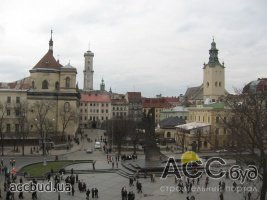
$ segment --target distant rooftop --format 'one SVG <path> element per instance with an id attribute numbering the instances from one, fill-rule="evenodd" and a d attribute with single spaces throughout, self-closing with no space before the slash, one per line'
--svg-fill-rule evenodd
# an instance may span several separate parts
<path id="1" fill-rule="evenodd" d="M 197 122 L 192 122 L 190 123 L 189 123 L 181 125 L 176 126 L 176 128 L 178 128 L 186 130 L 191 130 L 204 127 L 209 126 L 211 125 L 209 124 Z"/>
<path id="2" fill-rule="evenodd" d="M 0 89 L 6 89 L 21 90 L 26 90 L 31 88 L 30 77 L 25 77 L 27 78 L 23 78 L 23 79 L 12 82 L 0 82 Z"/>

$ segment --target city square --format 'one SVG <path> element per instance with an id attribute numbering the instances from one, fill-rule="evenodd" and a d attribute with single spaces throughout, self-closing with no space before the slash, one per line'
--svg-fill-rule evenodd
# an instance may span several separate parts
<path id="1" fill-rule="evenodd" d="M 34 200 L 73 199 L 169 200 L 204 200 L 208 199 L 231 200 L 267 200 L 267 64 L 266 11 L 267 5 L 264 0 L 249 1 L 245 0 L 222 1 L 216 0 L 204 0 L 198 3 L 188 0 L 174 1 L 145 0 L 139 1 L 121 0 L 33 1 L 3 0 L 0 9 L 0 170 L 0 200 L 30 199 Z"/>

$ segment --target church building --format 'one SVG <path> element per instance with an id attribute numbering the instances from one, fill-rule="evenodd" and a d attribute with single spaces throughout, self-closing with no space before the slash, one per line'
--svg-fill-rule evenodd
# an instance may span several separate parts
<path id="1" fill-rule="evenodd" d="M 77 72 L 76 68 L 70 65 L 70 63 L 64 66 L 54 58 L 53 51 L 54 51 L 53 47 L 52 30 L 49 43 L 49 47 L 47 52 L 30 71 L 30 76 L 21 80 L 10 83 L 0 83 L 0 101 L 1 105 L 0 112 L 4 117 L 0 120 L 1 128 L 4 133 L 6 138 L 20 138 L 22 133 L 27 133 L 27 136 L 36 138 L 60 136 L 63 138 L 74 136 L 78 128 L 79 120 L 78 114 L 79 99 L 80 97 L 78 89 L 76 87 L 76 76 Z"/>

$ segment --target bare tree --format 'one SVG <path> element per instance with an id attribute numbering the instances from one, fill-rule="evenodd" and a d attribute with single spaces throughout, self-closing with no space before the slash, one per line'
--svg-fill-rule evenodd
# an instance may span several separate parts
<path id="1" fill-rule="evenodd" d="M 128 128 L 128 135 L 131 140 L 133 147 L 133 153 L 136 154 L 137 149 L 137 145 L 138 145 L 141 138 L 144 138 L 144 132 L 141 128 L 139 123 L 138 122 L 131 119 L 129 119 L 127 120 Z"/>
<path id="2" fill-rule="evenodd" d="M 5 116 L 7 111 L 7 103 L 5 102 L 4 104 L 0 102 L 0 127 L 1 143 L 1 147 L 2 157 L 4 154 L 4 132 L 3 134 Z"/>
<path id="3" fill-rule="evenodd" d="M 32 108 L 34 115 L 32 121 L 41 138 L 42 142 L 43 155 L 45 155 L 45 150 L 46 152 L 45 145 L 45 140 L 48 134 L 53 130 L 54 125 L 54 119 L 50 119 L 48 114 L 52 114 L 54 110 L 55 106 L 55 104 L 51 102 L 47 101 L 37 101 L 33 104 Z"/>
<path id="4" fill-rule="evenodd" d="M 61 140 L 63 140 L 65 135 L 65 130 L 66 130 L 68 126 L 71 121 L 76 122 L 76 121 L 78 117 L 76 111 L 70 107 L 70 105 L 69 104 L 65 104 L 60 110 L 60 116 L 62 124 Z"/>
<path id="5" fill-rule="evenodd" d="M 267 154 L 265 148 L 267 133 L 267 98 L 265 94 L 255 93 L 240 93 L 237 95 L 228 95 L 225 99 L 225 104 L 229 107 L 228 112 L 226 118 L 223 119 L 224 125 L 232 139 L 232 143 L 236 146 L 236 149 L 241 151 L 245 150 L 250 152 L 251 156 L 248 158 L 253 161 L 258 167 L 263 179 L 262 186 L 260 194 L 260 199 L 265 200 L 266 193 L 267 187 Z M 243 157 L 239 155 L 238 158 L 247 161 L 248 157 L 247 155 Z"/>
<path id="6" fill-rule="evenodd" d="M 119 156 L 121 153 L 122 145 L 126 140 L 127 136 L 128 136 L 134 131 L 135 131 L 132 120 L 124 119 L 113 119 L 107 121 L 106 128 L 108 136 L 117 147 L 118 152 Z"/>
<path id="7" fill-rule="evenodd" d="M 182 154 L 185 150 L 185 142 L 186 134 L 190 134 L 186 132 L 187 131 L 181 130 L 176 134 L 177 136 L 178 141 L 177 139 L 178 144 L 180 144 L 182 149 Z"/>
<path id="8" fill-rule="evenodd" d="M 14 107 L 15 107 L 17 117 L 18 125 L 19 123 L 18 137 L 21 141 L 22 152 L 22 156 L 24 156 L 25 143 L 25 139 L 26 139 L 29 133 L 29 127 L 27 115 L 28 113 L 28 103 L 25 101 L 20 102 L 16 103 Z"/>

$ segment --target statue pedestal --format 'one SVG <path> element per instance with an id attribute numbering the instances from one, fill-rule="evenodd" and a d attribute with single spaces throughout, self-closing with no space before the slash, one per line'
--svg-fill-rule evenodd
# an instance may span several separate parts
<path id="1" fill-rule="evenodd" d="M 161 161 L 161 157 L 160 148 L 156 146 L 151 146 L 153 147 L 149 146 L 151 147 L 146 148 L 145 153 L 145 161 Z"/>

